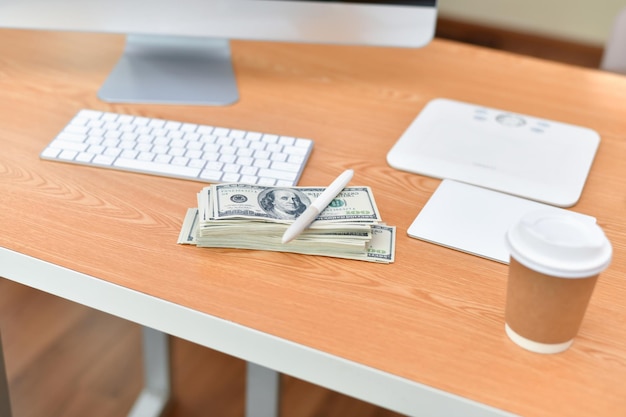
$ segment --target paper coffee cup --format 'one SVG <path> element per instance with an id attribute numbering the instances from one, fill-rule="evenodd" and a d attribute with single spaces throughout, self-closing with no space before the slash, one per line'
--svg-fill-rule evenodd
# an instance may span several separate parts
<path id="1" fill-rule="evenodd" d="M 510 339 L 525 349 L 540 353 L 558 353 L 569 348 L 581 324 L 599 274 L 609 265 L 612 255 L 612 247 L 602 230 L 596 223 L 564 211 L 542 210 L 528 213 L 509 229 L 506 236 L 506 241 L 510 254 L 510 260 L 505 313 L 505 330 Z"/>

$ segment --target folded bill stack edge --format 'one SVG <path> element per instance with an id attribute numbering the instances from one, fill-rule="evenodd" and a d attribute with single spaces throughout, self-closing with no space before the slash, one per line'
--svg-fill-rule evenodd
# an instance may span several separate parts
<path id="1" fill-rule="evenodd" d="M 178 243 L 194 245 L 205 248 L 235 248 L 287 252 L 387 263 L 393 262 L 395 257 L 395 227 L 383 223 L 371 189 L 365 186 L 345 187 L 319 215 L 313 223 L 291 242 L 284 244 L 280 240 L 290 224 L 324 191 L 325 187 L 270 187 L 246 184 L 230 184 L 215 184 L 204 188 L 197 194 L 198 206 L 187 211 L 179 236 Z"/>

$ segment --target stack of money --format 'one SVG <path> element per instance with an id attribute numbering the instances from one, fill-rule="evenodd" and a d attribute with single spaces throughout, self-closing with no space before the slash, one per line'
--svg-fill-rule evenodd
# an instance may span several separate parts
<path id="1" fill-rule="evenodd" d="M 237 248 L 289 252 L 345 258 L 384 263 L 393 263 L 395 252 L 395 227 L 383 224 L 370 187 L 346 187 L 315 220 L 306 230 L 288 244 L 281 243 L 282 236 L 290 224 L 324 191 L 324 187 L 270 187 L 246 184 L 217 184 L 203 188 L 198 194 L 198 207 L 188 210 L 177 243 L 208 247 Z"/>

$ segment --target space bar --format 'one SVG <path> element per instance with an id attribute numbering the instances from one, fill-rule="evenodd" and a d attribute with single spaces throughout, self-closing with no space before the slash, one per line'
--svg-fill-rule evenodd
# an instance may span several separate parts
<path id="1" fill-rule="evenodd" d="M 192 178 L 196 178 L 200 174 L 200 169 L 159 163 L 147 161 L 142 161 L 133 159 L 117 158 L 113 164 L 113 167 L 115 167 L 137 171 L 142 172 L 147 172 L 169 176 L 176 176 Z"/>

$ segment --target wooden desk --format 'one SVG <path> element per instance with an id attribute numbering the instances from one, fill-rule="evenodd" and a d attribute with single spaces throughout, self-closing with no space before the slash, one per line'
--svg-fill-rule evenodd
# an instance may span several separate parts
<path id="1" fill-rule="evenodd" d="M 443 415 L 464 414 L 457 396 L 524 416 L 623 416 L 626 412 L 626 169 L 626 81 L 624 77 L 438 40 L 420 50 L 401 50 L 233 41 L 232 47 L 241 101 L 229 107 L 191 107 L 106 104 L 96 99 L 96 92 L 121 52 L 124 40 L 121 36 L 0 30 L 0 225 L 0 275 L 268 367 L 407 414 Z M 602 141 L 581 200 L 573 209 L 596 217 L 614 246 L 614 261 L 598 283 L 579 336 L 567 352 L 549 357 L 530 353 L 511 343 L 503 331 L 506 266 L 406 237 L 406 230 L 440 181 L 397 171 L 385 164 L 386 153 L 429 99 L 446 97 L 591 127 L 600 133 Z M 41 161 L 37 154 L 81 107 L 311 137 L 316 144 L 300 185 L 326 185 L 344 168 L 355 168 L 354 183 L 372 186 L 384 221 L 398 227 L 396 263 L 386 265 L 283 253 L 186 247 L 175 243 L 186 208 L 194 205 L 199 183 Z"/>

